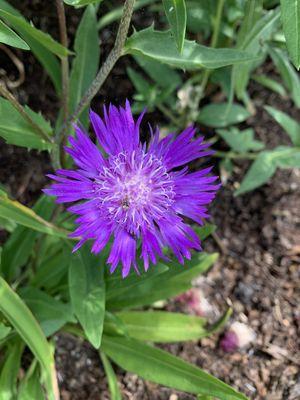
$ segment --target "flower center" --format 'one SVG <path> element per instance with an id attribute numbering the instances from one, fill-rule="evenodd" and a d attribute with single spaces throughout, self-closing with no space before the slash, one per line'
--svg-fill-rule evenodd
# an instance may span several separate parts
<path id="1" fill-rule="evenodd" d="M 95 181 L 95 191 L 99 204 L 99 208 L 111 222 L 121 225 L 129 232 L 138 236 L 141 228 L 145 225 L 152 226 L 155 220 L 159 220 L 173 203 L 175 194 L 173 188 L 174 185 L 172 180 L 161 160 L 150 154 L 139 149 L 128 153 L 121 153 L 108 159 L 108 166 L 103 169 L 98 177 Z"/>

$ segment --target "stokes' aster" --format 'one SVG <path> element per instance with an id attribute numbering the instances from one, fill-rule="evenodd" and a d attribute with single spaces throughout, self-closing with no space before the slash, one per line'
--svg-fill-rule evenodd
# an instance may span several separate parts
<path id="1" fill-rule="evenodd" d="M 149 266 L 149 259 L 154 265 L 158 257 L 163 257 L 163 247 L 169 247 L 181 263 L 191 256 L 191 249 L 200 250 L 200 242 L 194 231 L 183 220 L 184 215 L 202 225 L 207 215 L 207 206 L 212 200 L 219 185 L 213 183 L 218 177 L 208 175 L 212 168 L 207 168 L 196 172 L 188 173 L 188 168 L 177 169 L 194 159 L 211 154 L 207 144 L 203 144 L 203 137 L 193 140 L 195 130 L 191 127 L 187 128 L 178 136 L 171 134 L 159 141 L 159 130 L 153 132 L 149 145 L 142 144 L 139 139 L 139 130 L 142 114 L 135 123 L 128 101 L 125 108 L 110 106 L 108 113 L 105 107 L 103 120 L 91 110 L 90 119 L 99 143 L 107 155 L 103 155 L 98 148 L 79 127 L 75 127 L 76 138 L 70 137 L 69 141 L 72 147 L 65 149 L 72 157 L 78 168 L 74 170 L 57 170 L 55 175 L 48 175 L 57 182 L 48 189 L 44 189 L 47 194 L 56 196 L 58 203 L 84 201 L 70 207 L 68 211 L 80 215 L 76 220 L 78 227 L 71 236 L 82 238 L 75 247 L 74 252 L 88 239 L 93 239 L 92 253 L 99 253 L 113 235 L 113 244 L 107 261 L 111 266 L 112 273 L 121 262 L 123 278 L 127 276 L 132 266 L 137 270 L 136 256 L 139 251 L 146 271 Z"/>

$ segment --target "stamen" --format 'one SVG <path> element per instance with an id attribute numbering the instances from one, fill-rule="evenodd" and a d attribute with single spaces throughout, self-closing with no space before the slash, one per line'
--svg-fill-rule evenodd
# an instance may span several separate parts
<path id="1" fill-rule="evenodd" d="M 106 209 L 107 217 L 114 223 L 121 224 L 129 233 L 138 234 L 142 225 L 152 223 L 154 219 L 160 219 L 173 203 L 175 194 L 173 188 L 174 184 L 171 178 L 162 162 L 152 154 L 147 154 L 141 149 L 127 153 L 122 152 L 109 160 L 108 167 L 104 168 L 99 176 L 95 181 L 95 185 L 94 189 L 99 201 L 99 207 Z"/>

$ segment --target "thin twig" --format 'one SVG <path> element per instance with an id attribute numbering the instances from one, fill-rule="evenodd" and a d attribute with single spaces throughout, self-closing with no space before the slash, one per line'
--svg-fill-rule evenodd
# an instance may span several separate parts
<path id="1" fill-rule="evenodd" d="M 123 12 L 114 46 L 110 53 L 97 74 L 96 78 L 94 80 L 82 98 L 73 114 L 69 117 L 68 122 L 64 124 L 59 132 L 60 137 L 64 137 L 66 131 L 70 125 L 74 122 L 89 103 L 99 90 L 104 82 L 117 61 L 122 56 L 123 52 L 124 45 L 126 40 L 131 19 L 133 11 L 135 0 L 126 0 L 123 8 Z"/>
<path id="2" fill-rule="evenodd" d="M 21 61 L 8 47 L 3 44 L 0 44 L 0 50 L 3 50 L 10 59 L 17 69 L 19 73 L 19 76 L 17 80 L 13 81 L 10 80 L 6 75 L 6 71 L 1 69 L 0 72 L 0 76 L 1 74 L 4 78 L 6 84 L 9 89 L 14 89 L 19 87 L 25 80 L 25 74 L 24 65 Z"/>
<path id="3" fill-rule="evenodd" d="M 37 134 L 42 138 L 48 142 L 52 142 L 52 140 L 49 136 L 29 115 L 25 110 L 23 107 L 13 95 L 14 94 L 10 93 L 2 82 L 0 82 L 0 94 L 9 101 L 12 105 L 21 115 L 32 127 Z"/>
<path id="4" fill-rule="evenodd" d="M 63 114 L 63 123 L 66 124 L 69 114 L 69 61 L 67 55 L 61 58 L 61 68 L 62 84 L 61 103 Z M 62 45 L 66 48 L 68 48 L 68 42 L 65 11 L 63 0 L 56 0 L 56 6 L 59 24 L 60 36 L 60 40 Z M 55 142 L 57 143 L 57 147 L 55 153 L 54 161 L 57 167 L 61 166 L 60 165 L 60 154 L 65 154 L 60 152 L 60 148 L 65 144 L 65 136 L 61 136 L 60 132 L 58 131 L 55 137 Z M 62 164 L 64 161 L 62 158 Z"/>
<path id="5" fill-rule="evenodd" d="M 62 99 L 61 99 L 64 117 L 64 121 L 66 121 L 68 117 L 68 111 L 69 89 L 69 67 L 68 56 L 61 57 L 62 75 Z M 64 5 L 63 0 L 56 0 L 56 5 L 59 23 L 60 35 L 60 40 L 62 45 L 66 48 L 68 47 L 68 39 L 67 34 L 66 21 Z"/>

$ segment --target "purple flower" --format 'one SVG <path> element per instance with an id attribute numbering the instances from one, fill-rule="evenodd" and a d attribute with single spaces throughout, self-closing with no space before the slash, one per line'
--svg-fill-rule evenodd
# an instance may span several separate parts
<path id="1" fill-rule="evenodd" d="M 163 250 L 166 246 L 173 251 L 180 263 L 184 263 L 184 257 L 190 259 L 192 249 L 201 250 L 199 239 L 190 226 L 183 221 L 183 217 L 187 217 L 202 225 L 207 215 L 207 206 L 214 198 L 219 185 L 213 183 L 218 177 L 208 175 L 212 168 L 189 173 L 187 167 L 179 168 L 197 158 L 211 154 L 207 144 L 203 144 L 203 137 L 193 140 L 195 132 L 193 127 L 186 128 L 177 138 L 173 133 L 159 141 L 159 131 L 151 132 L 151 139 L 148 146 L 140 142 L 139 129 L 143 114 L 134 122 L 132 115 L 128 100 L 125 108 L 110 106 L 108 112 L 104 107 L 104 119 L 91 111 L 90 119 L 99 143 L 106 154 L 105 156 L 82 129 L 76 126 L 76 137 L 68 137 L 72 147 L 65 149 L 72 157 L 77 166 L 77 170 L 57 170 L 55 175 L 48 176 L 56 181 L 45 193 L 56 196 L 58 203 L 82 201 L 67 210 L 80 216 L 76 219 L 78 227 L 71 236 L 81 238 L 74 251 L 89 239 L 93 239 L 92 253 L 99 253 L 113 236 L 113 241 L 107 262 L 111 265 L 112 273 L 121 262 L 123 278 L 128 275 L 132 266 L 138 271 L 136 259 L 138 253 L 143 260 L 145 271 L 149 266 L 149 260 L 155 265 L 158 257 L 164 258 Z"/>

